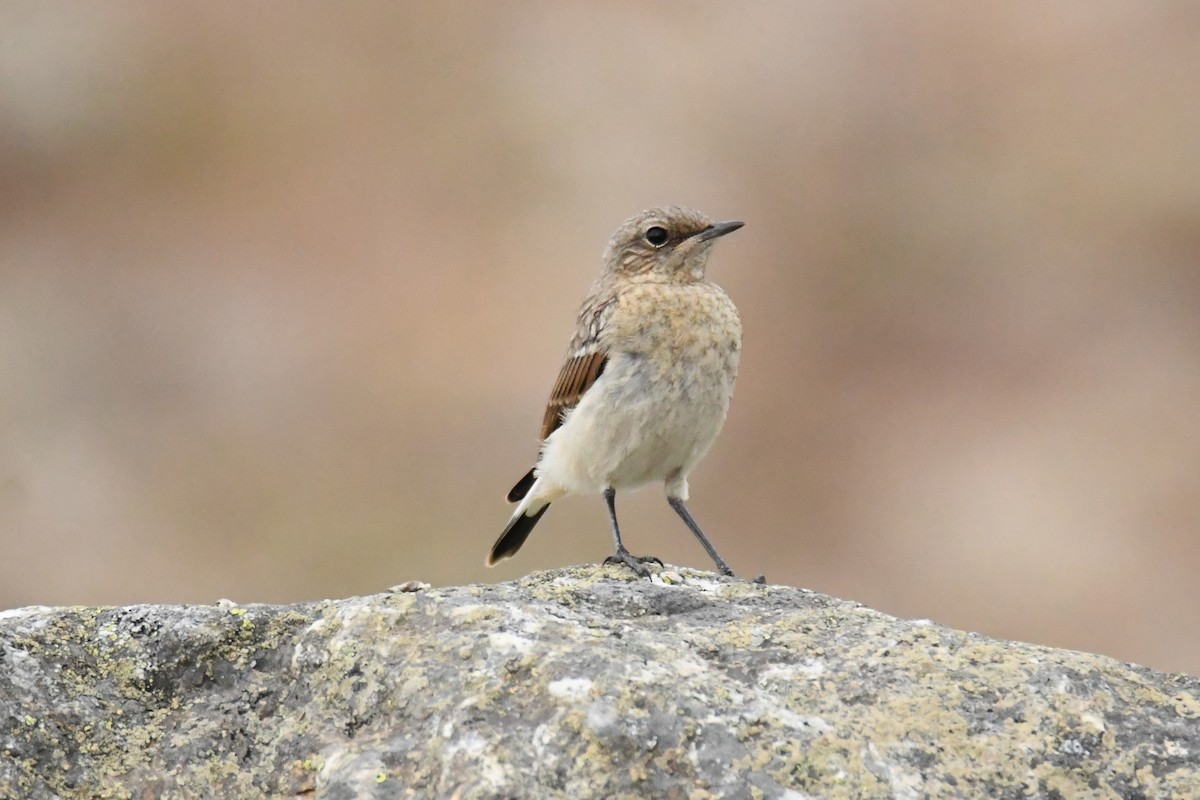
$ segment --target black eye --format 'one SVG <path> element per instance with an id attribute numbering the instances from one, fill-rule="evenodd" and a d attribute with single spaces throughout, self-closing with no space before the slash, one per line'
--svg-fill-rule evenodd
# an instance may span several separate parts
<path id="1" fill-rule="evenodd" d="M 655 247 L 659 247 L 665 244 L 669 238 L 669 233 L 665 228 L 658 226 L 652 226 L 645 232 L 645 240 Z"/>

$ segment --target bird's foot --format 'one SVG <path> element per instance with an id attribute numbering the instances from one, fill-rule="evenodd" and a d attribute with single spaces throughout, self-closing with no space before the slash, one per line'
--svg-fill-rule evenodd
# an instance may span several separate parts
<path id="1" fill-rule="evenodd" d="M 624 564 L 641 577 L 649 577 L 651 573 L 647 565 L 653 563 L 662 568 L 663 563 L 659 558 L 652 556 L 634 556 L 628 550 L 621 548 L 615 553 L 605 559 L 604 564 Z"/>

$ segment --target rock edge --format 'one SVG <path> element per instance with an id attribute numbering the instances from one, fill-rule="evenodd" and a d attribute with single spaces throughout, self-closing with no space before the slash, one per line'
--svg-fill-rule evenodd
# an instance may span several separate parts
<path id="1" fill-rule="evenodd" d="M 667 569 L 649 582 L 616 566 L 556 569 L 504 584 L 435 588 L 414 582 L 380 595 L 293 605 L 135 606 L 116 608 L 24 608 L 0 613 L 0 796 L 7 798 L 311 797 L 330 798 L 461 797 L 861 798 L 1200 797 L 1200 679 L 1167 675 L 1100 656 L 980 637 L 922 621 L 904 620 L 805 590 L 749 583 L 685 569 Z"/>

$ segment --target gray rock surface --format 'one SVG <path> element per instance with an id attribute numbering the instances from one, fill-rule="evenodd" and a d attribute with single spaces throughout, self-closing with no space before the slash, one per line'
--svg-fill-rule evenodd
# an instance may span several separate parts
<path id="1" fill-rule="evenodd" d="M 920 621 L 901 620 L 843 601 L 789 587 L 763 586 L 682 569 L 645 582 L 616 567 L 581 567 L 541 573 L 513 583 L 432 589 L 418 585 L 375 596 L 288 606 L 138 606 L 122 608 L 30 608 L 0 613 L 0 796 L 7 798 L 433 798 L 1076 798 L 1200 798 L 1200 680 L 1166 675 L 1093 655 L 988 639 Z"/>

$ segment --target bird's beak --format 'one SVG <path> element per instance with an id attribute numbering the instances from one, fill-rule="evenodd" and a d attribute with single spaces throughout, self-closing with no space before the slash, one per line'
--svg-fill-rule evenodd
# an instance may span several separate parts
<path id="1" fill-rule="evenodd" d="M 718 222 L 704 229 L 697 234 L 697 240 L 704 241 L 714 239 L 723 236 L 736 230 L 744 226 L 744 222 L 736 220 Z"/>

